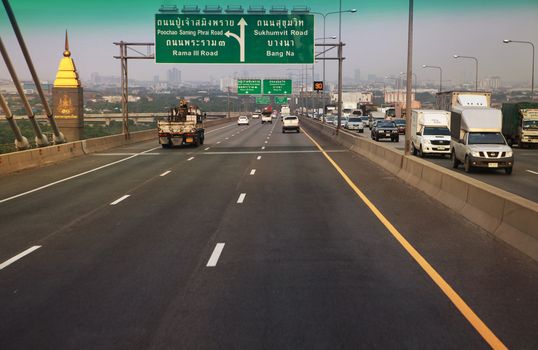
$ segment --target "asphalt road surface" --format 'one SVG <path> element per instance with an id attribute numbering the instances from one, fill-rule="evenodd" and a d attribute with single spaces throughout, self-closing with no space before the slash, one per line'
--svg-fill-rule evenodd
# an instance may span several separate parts
<path id="1" fill-rule="evenodd" d="M 256 120 L 249 126 L 227 125 L 211 128 L 202 147 L 161 149 L 154 140 L 3 177 L 0 188 L 0 349 L 437 349 L 538 348 L 538 264 L 360 156 L 347 151 L 314 131 L 282 134 L 280 122 L 262 125 Z"/>
<path id="2" fill-rule="evenodd" d="M 469 173 L 465 173 L 462 165 L 457 169 L 453 169 L 449 156 L 428 155 L 424 159 L 443 167 L 471 177 L 489 184 L 504 190 L 518 195 L 533 201 L 538 202 L 538 149 L 520 149 L 516 147 L 513 148 L 515 161 L 512 175 L 505 175 L 504 170 L 476 169 Z M 405 146 L 405 135 L 400 135 L 399 142 L 391 142 L 390 139 L 383 139 L 379 141 L 403 151 Z M 352 133 L 361 137 L 370 138 L 370 129 L 366 127 L 364 133 L 358 133 L 354 131 Z"/>

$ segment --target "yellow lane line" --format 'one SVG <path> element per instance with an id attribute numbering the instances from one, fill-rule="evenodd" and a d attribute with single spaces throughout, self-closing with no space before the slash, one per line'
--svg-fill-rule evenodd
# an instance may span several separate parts
<path id="1" fill-rule="evenodd" d="M 494 349 L 508 349 L 465 302 L 458 294 L 443 278 L 426 260 L 402 235 L 377 208 L 353 182 L 348 176 L 314 139 L 302 129 L 304 133 L 321 152 L 358 196 L 368 207 L 394 237 L 437 285 L 456 307 L 488 344 Z"/>

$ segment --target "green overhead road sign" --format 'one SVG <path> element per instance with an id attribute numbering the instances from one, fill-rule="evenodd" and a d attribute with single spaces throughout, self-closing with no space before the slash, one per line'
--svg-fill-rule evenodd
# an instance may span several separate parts
<path id="1" fill-rule="evenodd" d="M 237 91 L 238 95 L 261 95 L 262 93 L 262 83 L 260 79 L 238 79 L 237 82 Z"/>
<path id="2" fill-rule="evenodd" d="M 263 94 L 280 95 L 287 95 L 292 93 L 292 81 L 287 79 L 281 79 L 277 80 L 263 80 Z"/>
<path id="3" fill-rule="evenodd" d="M 256 97 L 256 104 L 258 104 L 267 105 L 271 103 L 270 97 Z"/>
<path id="4" fill-rule="evenodd" d="M 288 97 L 281 97 L 275 96 L 274 101 L 275 104 L 284 105 L 284 104 L 288 104 Z"/>
<path id="5" fill-rule="evenodd" d="M 281 64 L 285 63 L 302 64 L 314 64 L 314 15 L 242 15 L 220 14 L 155 14 L 155 57 L 156 63 L 195 63 L 218 64 L 226 63 L 241 64 Z"/>

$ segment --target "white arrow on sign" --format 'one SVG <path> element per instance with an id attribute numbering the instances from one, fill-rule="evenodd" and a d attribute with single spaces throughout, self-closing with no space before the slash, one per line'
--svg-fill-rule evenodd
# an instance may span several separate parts
<path id="1" fill-rule="evenodd" d="M 244 62 L 245 60 L 245 46 L 244 48 L 245 40 L 245 27 L 248 23 L 243 19 L 245 18 L 241 18 L 238 24 L 240 27 L 240 33 L 239 37 L 237 34 L 229 32 L 228 30 L 225 34 L 226 37 L 231 37 L 235 38 L 238 42 L 240 47 L 240 62 Z"/>

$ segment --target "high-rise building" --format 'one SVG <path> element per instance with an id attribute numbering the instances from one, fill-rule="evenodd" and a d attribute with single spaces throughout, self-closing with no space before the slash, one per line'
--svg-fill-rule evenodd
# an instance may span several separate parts
<path id="1" fill-rule="evenodd" d="M 95 85 L 100 84 L 102 80 L 99 74 L 100 73 L 95 72 L 91 74 L 91 83 Z"/>
<path id="2" fill-rule="evenodd" d="M 177 86 L 181 85 L 181 71 L 176 68 L 173 68 L 167 71 L 167 81 L 170 86 Z"/>
<path id="3" fill-rule="evenodd" d="M 498 76 L 494 76 L 492 77 L 486 78 L 482 80 L 480 84 L 482 89 L 491 90 L 499 89 L 501 86 L 501 78 Z"/>
<path id="4" fill-rule="evenodd" d="M 361 76 L 360 69 L 355 69 L 354 72 L 354 79 L 355 83 L 359 83 L 361 79 Z"/>

